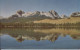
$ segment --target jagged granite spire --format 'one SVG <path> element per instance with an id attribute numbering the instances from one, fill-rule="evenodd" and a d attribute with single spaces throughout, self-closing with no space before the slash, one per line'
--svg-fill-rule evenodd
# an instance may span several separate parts
<path id="1" fill-rule="evenodd" d="M 70 15 L 72 17 L 80 17 L 80 12 L 75 12 Z"/>
<path id="2" fill-rule="evenodd" d="M 51 13 L 54 18 L 60 18 L 60 17 L 56 11 L 52 10 L 48 12 Z"/>

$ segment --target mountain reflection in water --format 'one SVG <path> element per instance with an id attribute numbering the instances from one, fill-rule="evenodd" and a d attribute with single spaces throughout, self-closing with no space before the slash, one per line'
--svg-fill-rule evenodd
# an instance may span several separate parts
<path id="1" fill-rule="evenodd" d="M 80 49 L 80 28 L 45 28 L 47 29 L 43 28 L 1 28 L 0 31 L 0 37 L 1 47 L 0 48 L 3 49 L 12 49 L 10 48 L 15 49 Z"/>
<path id="2" fill-rule="evenodd" d="M 19 28 L 21 29 L 15 28 L 4 28 L 6 29 L 1 29 L 0 34 L 2 36 L 7 34 L 8 35 L 9 35 L 14 38 L 19 42 L 21 42 L 25 40 L 34 40 L 38 41 L 43 40 L 48 40 L 52 42 L 56 41 L 57 40 L 59 36 L 66 37 L 64 36 L 69 35 L 72 39 L 79 40 L 80 40 L 80 29 L 75 28 L 77 29 L 72 28 L 74 29 L 68 28 L 69 29 L 63 28 L 58 28 L 44 29 L 34 29 L 28 28 L 30 29 L 24 28 Z"/>

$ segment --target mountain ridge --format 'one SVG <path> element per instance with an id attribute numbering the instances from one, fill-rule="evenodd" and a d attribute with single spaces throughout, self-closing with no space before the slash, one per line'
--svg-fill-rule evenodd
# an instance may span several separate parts
<path id="1" fill-rule="evenodd" d="M 74 13 L 72 13 L 69 17 L 65 15 L 62 15 L 61 17 L 58 15 L 58 13 L 52 10 L 48 12 L 40 12 L 40 11 L 35 11 L 35 12 L 27 12 L 26 14 L 24 11 L 20 10 L 17 11 L 16 14 L 11 15 L 9 18 L 6 18 L 6 19 L 0 19 L 0 21 L 1 23 L 6 23 L 7 22 L 8 23 L 9 22 L 9 23 L 17 23 L 18 22 L 18 23 L 34 22 L 34 23 L 38 23 L 39 22 L 39 23 L 42 23 L 42 22 L 45 23 L 46 22 L 46 23 L 54 23 L 55 24 L 55 23 L 64 23 L 64 22 L 67 22 L 67 20 L 69 20 L 68 22 L 73 22 L 74 21 L 75 24 L 75 21 L 77 21 L 78 20 L 78 23 L 80 21 L 79 19 L 80 19 L 80 16 L 79 15 L 80 15 L 80 12 L 74 12 Z M 51 16 L 48 16 L 48 15 L 51 15 Z M 77 18 L 74 18 L 74 17 L 77 17 Z M 51 14 L 53 14 L 53 16 Z M 27 15 L 26 17 L 25 15 Z M 52 13 L 50 14 L 50 13 Z M 53 17 L 53 16 L 55 16 Z M 49 13 L 49 14 L 48 14 Z M 48 21 L 48 22 L 47 22 Z M 61 21 L 61 22 L 60 22 Z"/>
<path id="2" fill-rule="evenodd" d="M 48 12 L 42 12 L 44 11 L 40 12 L 42 11 L 29 12 L 25 12 L 21 10 L 18 10 L 16 13 L 16 14 L 11 15 L 10 18 L 13 17 L 11 18 L 23 17 L 31 17 L 38 16 L 36 17 L 40 16 L 38 17 L 43 16 L 48 17 L 53 19 L 60 18 L 61 18 L 56 11 L 52 10 Z"/>

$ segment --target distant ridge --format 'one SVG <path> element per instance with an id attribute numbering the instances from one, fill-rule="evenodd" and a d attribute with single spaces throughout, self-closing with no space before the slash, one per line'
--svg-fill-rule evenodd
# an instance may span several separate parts
<path id="1" fill-rule="evenodd" d="M 27 23 L 28 21 L 28 23 L 32 22 L 37 23 L 49 23 L 53 24 L 58 23 L 56 24 L 63 23 L 68 23 L 66 22 L 71 23 L 76 23 L 77 20 L 79 23 L 80 19 L 79 21 L 80 17 L 80 12 L 75 12 L 73 13 L 69 16 L 64 15 L 60 16 L 59 16 L 57 12 L 53 10 L 47 12 L 43 12 L 42 10 L 42 12 L 38 11 L 32 12 L 25 12 L 21 10 L 18 10 L 15 14 L 11 15 L 9 18 L 1 19 L 0 17 L 0 22 L 3 23 L 7 23 L 5 22 L 9 23 L 7 22 L 12 23 Z M 73 18 L 76 17 L 78 18 Z"/>
<path id="2" fill-rule="evenodd" d="M 10 18 L 13 17 L 11 18 L 23 17 L 35 17 L 33 16 L 37 17 L 41 17 L 41 19 L 43 15 L 44 16 L 47 18 L 47 17 L 50 18 L 54 19 L 61 18 L 56 11 L 52 10 L 48 12 L 45 12 L 41 11 L 43 12 L 38 11 L 32 12 L 25 12 L 21 10 L 18 10 L 16 13 L 16 14 L 11 15 Z"/>

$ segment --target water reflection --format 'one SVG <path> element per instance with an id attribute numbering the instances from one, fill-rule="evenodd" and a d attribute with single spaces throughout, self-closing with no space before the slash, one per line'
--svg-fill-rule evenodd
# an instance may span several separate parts
<path id="1" fill-rule="evenodd" d="M 76 28 L 71 29 L 70 27 L 70 29 L 68 28 L 64 29 L 66 28 L 57 28 L 43 29 L 34 29 L 28 28 L 30 29 L 26 28 L 4 28 L 6 29 L 2 28 L 0 32 L 0 36 L 6 35 L 6 34 L 11 36 L 12 37 L 16 39 L 16 41 L 21 42 L 25 40 L 34 40 L 38 41 L 43 40 L 48 40 L 52 42 L 56 41 L 57 40 L 59 36 L 66 37 L 64 36 L 69 35 L 72 39 L 79 40 L 80 40 L 80 29 Z"/>

